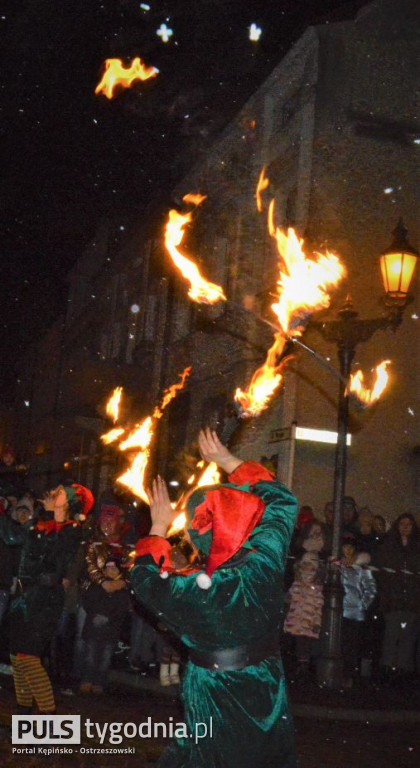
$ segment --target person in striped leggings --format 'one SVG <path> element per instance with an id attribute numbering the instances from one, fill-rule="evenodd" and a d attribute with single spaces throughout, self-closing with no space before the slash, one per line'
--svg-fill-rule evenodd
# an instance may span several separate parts
<path id="1" fill-rule="evenodd" d="M 45 509 L 53 514 L 53 519 L 35 522 L 31 520 L 23 525 L 18 524 L 4 514 L 0 514 L 0 538 L 9 546 L 22 546 L 18 571 L 18 588 L 10 609 L 10 652 L 18 711 L 28 713 L 35 702 L 40 713 L 53 713 L 55 709 L 54 695 L 49 677 L 41 661 L 48 650 L 63 608 L 67 569 L 76 553 L 83 536 L 82 522 L 93 505 L 93 496 L 88 488 L 75 484 L 67 487 L 61 486 L 46 494 L 42 502 Z"/>

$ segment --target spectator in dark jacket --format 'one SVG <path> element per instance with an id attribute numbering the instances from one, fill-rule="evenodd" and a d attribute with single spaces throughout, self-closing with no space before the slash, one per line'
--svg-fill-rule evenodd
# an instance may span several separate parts
<path id="1" fill-rule="evenodd" d="M 379 569 L 376 573 L 379 589 L 380 606 L 385 618 L 385 631 L 382 649 L 381 663 L 389 671 L 396 671 L 404 674 L 412 672 L 415 667 L 415 648 L 420 636 L 420 537 L 413 516 L 409 514 L 402 514 L 395 521 L 374 555 L 374 565 Z"/>

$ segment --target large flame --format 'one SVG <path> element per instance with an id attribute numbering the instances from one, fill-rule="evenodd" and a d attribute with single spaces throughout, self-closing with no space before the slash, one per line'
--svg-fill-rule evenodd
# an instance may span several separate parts
<path id="1" fill-rule="evenodd" d="M 279 332 L 275 334 L 274 341 L 267 353 L 266 359 L 263 365 L 256 370 L 253 375 L 250 383 L 245 391 L 238 388 L 235 393 L 235 400 L 239 402 L 247 416 L 256 416 L 266 407 L 274 393 L 282 381 L 283 377 L 281 372 L 286 361 L 290 356 L 280 359 L 287 339 Z"/>
<path id="2" fill-rule="evenodd" d="M 316 259 L 306 257 L 303 251 L 303 240 L 299 239 L 292 227 L 285 231 L 274 225 L 274 203 L 272 199 L 268 212 L 268 232 L 276 241 L 280 259 L 280 272 L 277 284 L 278 300 L 271 306 L 277 317 L 281 330 L 275 333 L 274 341 L 267 353 L 266 360 L 253 375 L 248 388 L 244 391 L 238 388 L 234 397 L 241 405 L 246 415 L 255 417 L 266 407 L 282 380 L 282 370 L 290 355 L 283 355 L 287 338 L 302 335 L 310 314 L 317 310 L 328 307 L 330 300 L 327 290 L 336 285 L 346 272 L 340 263 L 338 257 L 332 254 L 316 254 Z M 261 180 L 267 180 L 262 171 Z"/>
<path id="3" fill-rule="evenodd" d="M 113 421 L 115 425 L 119 417 L 119 409 L 122 395 L 123 387 L 116 387 L 113 392 L 106 406 L 106 413 Z"/>
<path id="4" fill-rule="evenodd" d="M 178 246 L 180 246 L 184 237 L 184 229 L 192 220 L 192 213 L 181 214 L 172 208 L 169 212 L 168 220 L 165 229 L 165 246 L 175 265 L 179 270 L 183 276 L 190 284 L 190 288 L 188 294 L 191 299 L 199 303 L 214 304 L 221 300 L 227 300 L 221 287 L 208 281 L 202 276 L 195 263 L 180 252 Z M 184 196 L 184 200 L 195 205 L 200 205 L 206 196 L 189 194 Z"/>
<path id="5" fill-rule="evenodd" d="M 269 184 L 269 180 L 265 175 L 265 167 L 263 167 L 260 174 L 257 185 L 255 196 L 256 200 L 257 209 L 260 213 L 263 210 L 262 203 L 261 193 L 268 188 Z"/>
<path id="6" fill-rule="evenodd" d="M 125 485 L 137 496 L 148 504 L 148 499 L 144 484 L 145 476 L 150 455 L 150 447 L 157 421 L 162 415 L 164 410 L 170 402 L 185 385 L 186 380 L 191 371 L 190 365 L 180 375 L 181 380 L 177 383 L 169 387 L 164 393 L 161 404 L 154 409 L 153 415 L 147 417 L 131 431 L 126 439 L 119 443 L 119 449 L 122 451 L 139 449 L 132 461 L 131 465 L 121 476 L 117 478 L 117 481 Z"/>
<path id="7" fill-rule="evenodd" d="M 392 362 L 389 360 L 385 360 L 375 367 L 375 379 L 372 388 L 369 388 L 364 385 L 364 376 L 362 371 L 358 370 L 355 374 L 351 374 L 348 391 L 355 395 L 364 405 L 370 405 L 379 399 L 387 386 L 389 375 L 387 371 L 387 367 Z"/>
<path id="8" fill-rule="evenodd" d="M 302 249 L 303 240 L 298 238 L 293 228 L 289 228 L 287 232 L 277 227 L 274 235 L 277 242 L 278 251 L 284 264 L 285 270 L 280 269 L 280 275 L 278 281 L 278 300 L 272 307 L 285 334 L 295 336 L 301 335 L 305 327 L 307 315 L 329 306 L 330 300 L 328 290 L 335 286 L 344 277 L 345 271 L 337 256 L 330 253 L 322 254 L 316 253 L 316 259 L 306 257 Z"/>
<path id="9" fill-rule="evenodd" d="M 114 97 L 114 90 L 119 86 L 125 88 L 129 88 L 134 81 L 139 80 L 143 81 L 156 76 L 159 70 L 154 67 L 147 67 L 138 56 L 132 60 L 131 65 L 125 67 L 121 59 L 105 59 L 105 70 L 101 80 L 95 89 L 95 95 L 101 93 L 109 99 Z"/>

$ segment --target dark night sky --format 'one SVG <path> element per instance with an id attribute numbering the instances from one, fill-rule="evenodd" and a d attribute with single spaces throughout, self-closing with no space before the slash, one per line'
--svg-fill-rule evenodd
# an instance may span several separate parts
<path id="1" fill-rule="evenodd" d="M 184 159 L 201 153 L 310 24 L 351 19 L 365 2 L 350 0 L 144 0 L 151 10 L 142 10 L 139 0 L 3 0 L 0 16 L 3 58 L 1 93 L 1 144 L 3 152 L 0 194 L 3 331 L 2 371 L 11 374 L 15 359 L 32 339 L 39 337 L 66 301 L 66 274 L 93 233 L 96 221 L 109 210 L 141 213 L 142 205 L 172 187 Z M 160 69 L 159 77 L 125 91 L 111 101 L 93 94 L 106 57 L 131 58 L 136 55 Z M 175 32 L 166 45 L 155 33 L 163 21 Z M 259 43 L 250 42 L 247 29 L 254 22 L 263 29 Z"/>

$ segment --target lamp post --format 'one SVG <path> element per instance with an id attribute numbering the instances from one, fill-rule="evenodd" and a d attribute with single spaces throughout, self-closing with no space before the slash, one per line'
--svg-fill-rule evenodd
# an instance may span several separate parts
<path id="1" fill-rule="evenodd" d="M 344 307 L 339 311 L 337 320 L 321 323 L 310 323 L 327 340 L 337 344 L 340 369 L 343 379 L 339 384 L 337 440 L 334 475 L 332 559 L 329 563 L 324 593 L 324 607 L 320 641 L 320 655 L 317 667 L 318 682 L 328 688 L 335 689 L 342 687 L 343 677 L 343 661 L 341 651 L 341 633 L 343 602 L 343 590 L 339 569 L 333 561 L 340 558 L 341 550 L 347 455 L 347 436 L 349 405 L 349 399 L 344 382 L 348 380 L 352 363 L 357 345 L 366 341 L 379 329 L 391 328 L 395 331 L 401 323 L 404 310 L 411 298 L 408 292 L 419 253 L 411 246 L 407 239 L 407 231 L 400 219 L 393 233 L 394 237 L 393 242 L 380 256 L 380 267 L 385 290 L 385 300 L 386 314 L 379 318 L 359 319 L 350 299 L 346 300 Z"/>

